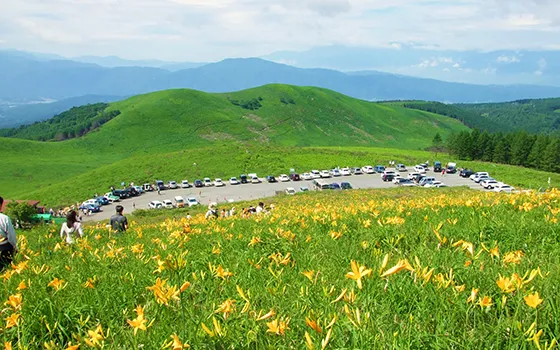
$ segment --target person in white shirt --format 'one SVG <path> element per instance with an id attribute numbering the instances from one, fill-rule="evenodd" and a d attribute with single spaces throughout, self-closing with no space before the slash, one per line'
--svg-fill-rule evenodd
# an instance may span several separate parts
<path id="1" fill-rule="evenodd" d="M 83 232 L 80 221 L 78 223 L 77 215 L 76 211 L 73 210 L 68 213 L 66 217 L 67 221 L 61 225 L 60 237 L 68 244 L 74 244 L 74 236 L 78 236 L 79 238 L 83 237 Z"/>
<path id="2" fill-rule="evenodd" d="M 256 213 L 259 214 L 263 213 L 265 211 L 264 207 L 264 203 L 262 202 L 260 202 L 256 208 Z"/>
<path id="3" fill-rule="evenodd" d="M 9 266 L 12 261 L 13 257 L 17 251 L 17 242 L 16 233 L 13 225 L 10 218 L 4 214 L 0 213 L 0 270 L 7 266 Z M 0 197 L 0 207 L 1 209 L 4 201 L 2 197 Z"/>

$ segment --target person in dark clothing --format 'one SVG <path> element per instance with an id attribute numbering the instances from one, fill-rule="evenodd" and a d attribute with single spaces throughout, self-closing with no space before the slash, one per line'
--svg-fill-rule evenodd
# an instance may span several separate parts
<path id="1" fill-rule="evenodd" d="M 13 225 L 9 217 L 1 213 L 0 214 L 0 270 L 10 265 L 12 261 L 13 257 L 17 251 L 17 242 L 16 233 Z M 4 201 L 2 197 L 0 197 L 0 207 L 1 209 Z"/>
<path id="2" fill-rule="evenodd" d="M 110 220 L 110 224 L 114 232 L 125 232 L 128 228 L 128 223 L 127 219 L 123 214 L 124 209 L 122 205 L 117 205 L 116 208 L 116 214 L 111 217 Z"/>

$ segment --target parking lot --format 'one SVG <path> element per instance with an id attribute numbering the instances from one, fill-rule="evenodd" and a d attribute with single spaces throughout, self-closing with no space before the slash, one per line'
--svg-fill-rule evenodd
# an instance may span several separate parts
<path id="1" fill-rule="evenodd" d="M 207 206 L 210 202 L 223 203 L 262 199 L 274 196 L 277 191 L 285 191 L 289 186 L 299 191 L 300 187 L 305 186 L 313 191 L 312 181 L 296 181 L 272 183 L 267 183 L 263 176 L 261 184 L 250 184 L 230 185 L 225 180 L 226 186 L 222 187 L 211 187 L 165 190 L 158 195 L 157 191 L 147 192 L 139 196 L 123 200 L 116 204 L 110 204 L 102 207 L 102 211 L 83 218 L 86 221 L 99 221 L 109 219 L 114 213 L 114 207 L 119 204 L 125 207 L 125 214 L 137 209 L 148 209 L 148 205 L 151 201 L 168 199 L 173 201 L 174 196 L 189 197 L 196 197 L 202 206 Z M 344 176 L 322 179 L 328 183 L 334 183 L 349 182 L 354 189 L 389 188 L 397 187 L 391 182 L 383 182 L 380 174 L 365 174 L 361 175 Z M 447 174 L 443 176 L 439 173 L 428 171 L 426 175 L 431 176 L 451 187 L 462 186 L 467 186 L 474 189 L 483 190 L 482 187 L 467 178 L 463 178 L 456 174 Z M 408 172 L 413 172 L 413 167 L 407 167 Z M 401 175 L 405 177 L 407 173 L 402 171 Z M 425 189 L 437 191 L 439 189 Z M 230 206 L 236 205 L 227 203 Z"/>

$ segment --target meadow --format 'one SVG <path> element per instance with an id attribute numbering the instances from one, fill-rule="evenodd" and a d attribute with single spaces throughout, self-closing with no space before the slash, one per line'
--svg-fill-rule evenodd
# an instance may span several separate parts
<path id="1" fill-rule="evenodd" d="M 12 266 L 2 272 L 2 340 L 7 348 L 77 349 L 82 348 L 130 349 L 241 348 L 269 349 L 418 348 L 449 349 L 497 348 L 552 349 L 560 332 L 560 301 L 558 290 L 560 271 L 559 191 L 505 195 L 457 189 L 434 192 L 396 189 L 304 194 L 274 199 L 275 209 L 265 215 L 205 221 L 201 213 L 189 220 L 175 213 L 175 218 L 132 217 L 130 231 L 121 235 L 110 233 L 103 224 L 86 228 L 86 236 L 70 247 L 62 243 L 56 227 L 44 226 L 19 234 L 20 253 Z"/>

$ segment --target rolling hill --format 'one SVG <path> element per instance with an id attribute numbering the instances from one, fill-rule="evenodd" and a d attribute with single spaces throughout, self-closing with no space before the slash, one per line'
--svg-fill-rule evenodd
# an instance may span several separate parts
<path id="1" fill-rule="evenodd" d="M 57 142 L 43 142 L 12 138 L 0 138 L 0 151 L 3 155 L 3 170 L 0 174 L 0 186 L 7 195 L 20 196 L 111 164 L 133 157 L 163 159 L 166 153 L 224 145 L 233 150 L 235 144 L 256 145 L 275 147 L 334 146 L 365 146 L 389 147 L 413 150 L 427 147 L 437 131 L 445 138 L 450 132 L 469 129 L 456 120 L 422 111 L 412 110 L 397 106 L 387 106 L 355 99 L 325 89 L 279 85 L 269 85 L 233 93 L 213 94 L 190 90 L 169 90 L 137 96 L 110 104 L 104 112 L 119 111 L 119 115 L 83 137 Z M 101 184 L 104 179 L 95 177 Z M 29 127 L 40 130 L 37 125 Z"/>

